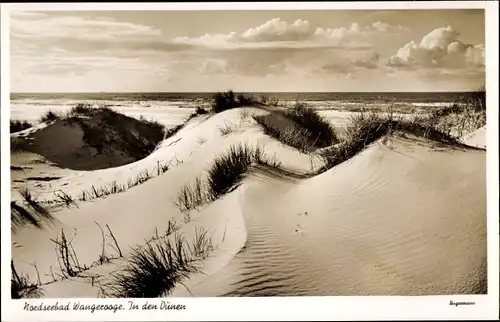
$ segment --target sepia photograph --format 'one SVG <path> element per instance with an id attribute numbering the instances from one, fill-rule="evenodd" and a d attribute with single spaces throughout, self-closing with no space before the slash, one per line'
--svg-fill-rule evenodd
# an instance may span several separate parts
<path id="1" fill-rule="evenodd" d="M 11 217 L 2 216 L 2 232 L 9 229 L 10 239 L 2 237 L 11 259 L 2 258 L 2 274 L 10 274 L 10 300 L 20 299 L 23 311 L 46 311 L 46 305 L 77 310 L 91 309 L 73 299 L 156 299 L 154 309 L 178 311 L 183 299 L 204 298 L 403 296 L 445 296 L 441 302 L 457 311 L 475 305 L 475 295 L 492 295 L 487 282 L 495 274 L 498 312 L 498 266 L 492 272 L 488 252 L 489 228 L 488 213 L 487 156 L 491 142 L 487 137 L 487 97 L 498 87 L 487 86 L 485 50 L 492 38 L 487 38 L 485 8 L 361 9 L 296 9 L 168 10 L 72 9 L 69 5 L 63 10 L 8 9 L 8 52 L 2 51 L 8 61 L 8 98 L 2 98 L 2 156 L 2 190 L 10 206 Z M 133 302 L 124 301 L 124 310 L 134 310 Z"/>

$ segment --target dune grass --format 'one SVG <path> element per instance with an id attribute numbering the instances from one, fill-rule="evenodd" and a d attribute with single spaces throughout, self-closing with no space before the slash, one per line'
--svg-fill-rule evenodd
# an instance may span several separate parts
<path id="1" fill-rule="evenodd" d="M 236 125 L 230 122 L 225 122 L 225 124 L 224 125 L 219 127 L 218 129 L 221 135 L 222 136 L 226 136 L 228 135 L 234 131 L 236 127 Z"/>
<path id="2" fill-rule="evenodd" d="M 251 164 L 265 164 L 277 168 L 281 165 L 277 160 L 275 155 L 271 156 L 267 155 L 262 147 L 258 145 L 254 147 L 246 143 L 239 143 L 241 144 L 231 146 L 228 151 L 216 157 L 207 171 L 207 176 L 203 179 L 200 177 L 196 178 L 193 183 L 182 187 L 174 203 L 178 207 L 181 212 L 188 212 L 204 204 L 212 202 L 218 199 L 235 188 L 241 181 Z"/>
<path id="3" fill-rule="evenodd" d="M 261 116 L 253 116 L 253 118 L 262 128 L 265 134 L 276 139 L 284 144 L 292 147 L 298 150 L 303 153 L 307 153 L 311 152 L 315 149 L 314 144 L 312 133 L 303 128 L 298 125 L 288 125 L 284 130 L 275 125 L 273 121 L 266 114 Z"/>
<path id="4" fill-rule="evenodd" d="M 365 112 L 352 116 L 340 143 L 327 149 L 322 150 L 320 154 L 324 161 L 326 166 L 319 171 L 325 171 L 351 158 L 373 142 L 385 136 L 398 132 L 409 133 L 441 143 L 461 146 L 462 144 L 450 135 L 440 131 L 429 125 L 424 117 L 415 117 L 412 119 L 400 119 L 391 114 L 384 115 L 376 112 Z"/>
<path id="5" fill-rule="evenodd" d="M 284 128 L 277 125 L 269 115 L 255 116 L 253 118 L 263 129 L 265 134 L 270 136 L 278 140 L 284 144 L 295 148 L 304 153 L 308 153 L 313 151 L 318 148 L 323 148 L 338 142 L 338 139 L 332 126 L 318 114 L 316 110 L 301 103 L 297 102 L 294 106 L 285 110 L 284 116 L 291 120 L 290 124 Z"/>
<path id="6" fill-rule="evenodd" d="M 176 285 L 180 283 L 191 274 L 200 271 L 196 266 L 196 261 L 205 258 L 213 248 L 212 242 L 207 230 L 201 228 L 196 230 L 196 234 L 192 243 L 188 242 L 184 236 L 176 233 L 172 235 L 153 238 L 144 245 L 132 249 L 126 265 L 118 272 L 111 274 L 113 280 L 102 286 L 102 292 L 105 297 L 133 298 L 152 298 L 168 295 Z"/>
<path id="7" fill-rule="evenodd" d="M 308 132 L 312 139 L 314 137 L 314 146 L 320 148 L 332 145 L 338 141 L 338 139 L 333 128 L 328 121 L 324 120 L 314 108 L 306 106 L 305 104 L 297 102 L 293 107 L 286 110 L 286 115 Z"/>
<path id="8" fill-rule="evenodd" d="M 38 298 L 43 296 L 43 290 L 40 286 L 40 282 L 34 282 L 30 281 L 28 276 L 19 275 L 16 270 L 14 264 L 13 260 L 11 260 L 11 274 L 12 272 L 11 281 L 11 299 L 18 299 L 27 298 L 25 299 L 34 298 Z"/>
<path id="9" fill-rule="evenodd" d="M 18 120 L 10 120 L 10 133 L 12 133 L 19 132 L 32 127 L 32 124 L 26 121 L 27 120 L 22 121 Z"/>
<path id="10" fill-rule="evenodd" d="M 451 105 L 435 108 L 429 113 L 427 118 L 424 121 L 441 131 L 447 133 L 454 133 L 455 136 L 460 137 L 481 127 L 486 125 L 486 92 L 484 86 L 467 93 Z"/>
<path id="11" fill-rule="evenodd" d="M 260 164 L 271 164 L 276 165 L 265 153 L 262 147 L 258 146 L 258 145 L 254 148 L 247 144 L 232 145 L 227 152 L 216 157 L 208 171 L 207 189 L 209 198 L 214 201 L 234 188 L 239 182 L 247 171 L 249 166 L 253 163 Z"/>
<path id="12" fill-rule="evenodd" d="M 27 225 L 32 225 L 39 229 L 43 229 L 43 223 L 52 221 L 54 219 L 47 209 L 39 203 L 28 188 L 24 188 L 19 191 L 23 199 L 23 205 L 18 204 L 16 201 L 11 201 L 11 228 L 13 232 Z"/>

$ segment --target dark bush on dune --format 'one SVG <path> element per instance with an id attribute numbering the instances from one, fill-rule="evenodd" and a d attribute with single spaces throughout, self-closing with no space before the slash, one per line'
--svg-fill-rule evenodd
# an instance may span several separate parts
<path id="1" fill-rule="evenodd" d="M 314 151 L 316 141 L 312 134 L 308 131 L 297 124 L 291 124 L 285 127 L 284 129 L 275 124 L 272 115 L 264 115 L 260 116 L 253 116 L 253 118 L 257 123 L 261 125 L 265 134 L 270 136 L 276 139 L 284 144 L 295 148 L 303 153 L 308 153 Z"/>
<path id="2" fill-rule="evenodd" d="M 48 111 L 41 117 L 40 121 L 43 122 L 47 122 L 54 121 L 60 118 L 59 115 L 58 115 L 52 111 Z"/>
<path id="3" fill-rule="evenodd" d="M 254 120 L 262 126 L 264 133 L 279 140 L 280 142 L 293 147 L 304 153 L 310 152 L 315 148 L 322 148 L 337 143 L 338 139 L 332 126 L 318 114 L 316 110 L 303 104 L 297 102 L 293 107 L 286 110 L 284 116 L 288 118 L 293 122 L 285 127 L 273 123 L 279 122 L 278 117 L 266 116 L 253 116 Z"/>
<path id="4" fill-rule="evenodd" d="M 201 107 L 197 107 L 195 113 L 197 115 L 203 115 L 208 113 L 209 112 L 205 109 Z"/>
<path id="5" fill-rule="evenodd" d="M 236 94 L 231 90 L 222 93 L 220 92 L 213 95 L 212 102 L 212 110 L 216 113 L 218 113 L 226 110 L 243 106 L 248 106 L 258 104 L 257 100 L 253 96 L 249 94 L 240 93 Z"/>
<path id="6" fill-rule="evenodd" d="M 12 120 L 10 122 L 10 133 L 13 133 L 25 130 L 26 129 L 32 127 L 32 126 L 33 125 L 26 121 Z"/>
<path id="7" fill-rule="evenodd" d="M 287 110 L 285 114 L 306 130 L 314 139 L 314 146 L 320 148 L 332 145 L 338 141 L 334 130 L 332 126 L 320 116 L 316 110 L 301 103 L 296 103 L 293 108 Z"/>
<path id="8" fill-rule="evenodd" d="M 92 114 L 92 109 L 93 109 L 92 105 L 88 104 L 80 103 L 76 105 L 69 111 L 68 116 L 88 115 Z"/>

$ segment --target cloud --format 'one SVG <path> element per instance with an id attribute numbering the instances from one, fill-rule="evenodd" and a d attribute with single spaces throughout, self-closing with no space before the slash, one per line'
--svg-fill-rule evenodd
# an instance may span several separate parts
<path id="1" fill-rule="evenodd" d="M 292 23 L 289 23 L 278 18 L 274 18 L 257 27 L 248 29 L 237 37 L 240 41 L 255 42 L 289 41 L 297 41 L 309 39 L 313 33 L 312 33 L 309 22 L 305 20 L 298 19 Z"/>
<path id="2" fill-rule="evenodd" d="M 298 19 L 293 22 L 288 22 L 276 17 L 256 27 L 248 29 L 242 33 L 233 32 L 226 34 L 205 34 L 199 37 L 178 37 L 172 40 L 177 43 L 206 46 L 213 48 L 264 48 L 277 47 L 300 48 L 328 47 L 349 48 L 370 48 L 373 37 L 378 35 L 404 31 L 406 29 L 400 26 L 393 26 L 379 21 L 367 26 L 361 26 L 355 22 L 348 27 L 332 28 L 323 28 L 319 27 L 314 29 L 307 20 Z"/>
<path id="3" fill-rule="evenodd" d="M 228 64 L 226 60 L 220 59 L 210 59 L 206 61 L 205 61 L 201 67 L 200 69 L 200 73 L 205 74 L 213 74 L 226 73 L 228 70 Z"/>
<path id="4" fill-rule="evenodd" d="M 148 36 L 161 36 L 161 30 L 145 25 L 116 21 L 110 18 L 104 17 L 90 19 L 85 17 L 75 16 L 55 16 L 42 13 L 24 12 L 16 12 L 11 15 L 11 37 L 24 38 L 69 38 L 76 37 L 80 39 L 95 39 L 106 40 L 143 37 Z"/>
<path id="5" fill-rule="evenodd" d="M 352 65 L 369 69 L 373 69 L 377 68 L 380 56 L 378 53 L 371 53 L 368 57 L 356 58 L 355 58 L 351 60 Z"/>
<path id="6" fill-rule="evenodd" d="M 465 44 L 458 40 L 460 33 L 449 26 L 435 29 L 423 37 L 418 45 L 414 40 L 408 43 L 398 50 L 396 54 L 390 57 L 387 62 L 389 66 L 405 68 L 426 67 L 442 67 L 455 68 L 478 67 L 484 66 L 484 48 L 481 44 L 476 46 L 469 44 Z"/>

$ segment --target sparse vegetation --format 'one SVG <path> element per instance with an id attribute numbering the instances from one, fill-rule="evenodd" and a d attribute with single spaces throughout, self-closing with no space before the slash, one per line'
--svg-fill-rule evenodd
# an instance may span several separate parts
<path id="1" fill-rule="evenodd" d="M 423 118 L 422 121 L 440 131 L 460 137 L 481 127 L 486 124 L 486 92 L 484 86 L 476 90 L 471 91 L 451 105 L 436 108 L 431 111 L 427 118 Z"/>
<path id="2" fill-rule="evenodd" d="M 32 127 L 32 124 L 24 120 L 25 121 L 15 120 L 10 120 L 10 133 L 12 133 L 19 132 Z"/>
<path id="3" fill-rule="evenodd" d="M 259 146 L 253 147 L 247 144 L 232 145 L 228 152 L 216 157 L 208 171 L 208 175 L 206 181 L 200 178 L 196 178 L 193 184 L 184 186 L 179 193 L 177 198 L 174 204 L 183 212 L 188 212 L 206 203 L 213 202 L 236 187 L 252 163 L 263 164 L 277 168 L 281 165 L 276 159 L 275 155 L 271 157 L 265 154 L 263 148 Z"/>
<path id="4" fill-rule="evenodd" d="M 112 274 L 113 280 L 102 287 L 102 293 L 106 296 L 125 298 L 150 298 L 163 296 L 169 294 L 176 284 L 180 283 L 192 273 L 200 271 L 196 266 L 196 260 L 205 258 L 209 251 L 213 249 L 211 239 L 206 230 L 200 228 L 196 233 L 194 240 L 190 243 L 181 235 L 177 233 L 173 236 L 167 234 L 161 237 L 152 238 L 145 246 L 139 246 L 131 250 L 129 260 L 126 266 L 120 271 Z"/>
<path id="5" fill-rule="evenodd" d="M 235 125 L 230 122 L 228 124 L 227 122 L 224 124 L 225 125 L 218 128 L 221 135 L 224 136 L 225 136 L 233 132 L 235 128 Z"/>
<path id="6" fill-rule="evenodd" d="M 23 276 L 18 274 L 15 268 L 13 261 L 11 259 L 11 270 L 12 274 L 11 281 L 11 299 L 34 298 L 40 298 L 43 294 L 43 290 L 40 288 L 39 283 L 31 282 L 28 276 Z"/>
<path id="7" fill-rule="evenodd" d="M 410 120 L 394 118 L 393 114 L 384 115 L 374 112 L 361 113 L 352 117 L 341 142 L 335 146 L 329 148 L 322 151 L 321 154 L 325 163 L 325 167 L 320 171 L 325 171 L 351 158 L 376 140 L 386 135 L 397 132 L 404 132 L 414 134 L 422 137 L 431 139 L 437 142 L 456 145 L 462 145 L 455 139 L 447 134 L 437 130 L 434 127 L 427 125 L 420 116 Z"/>

